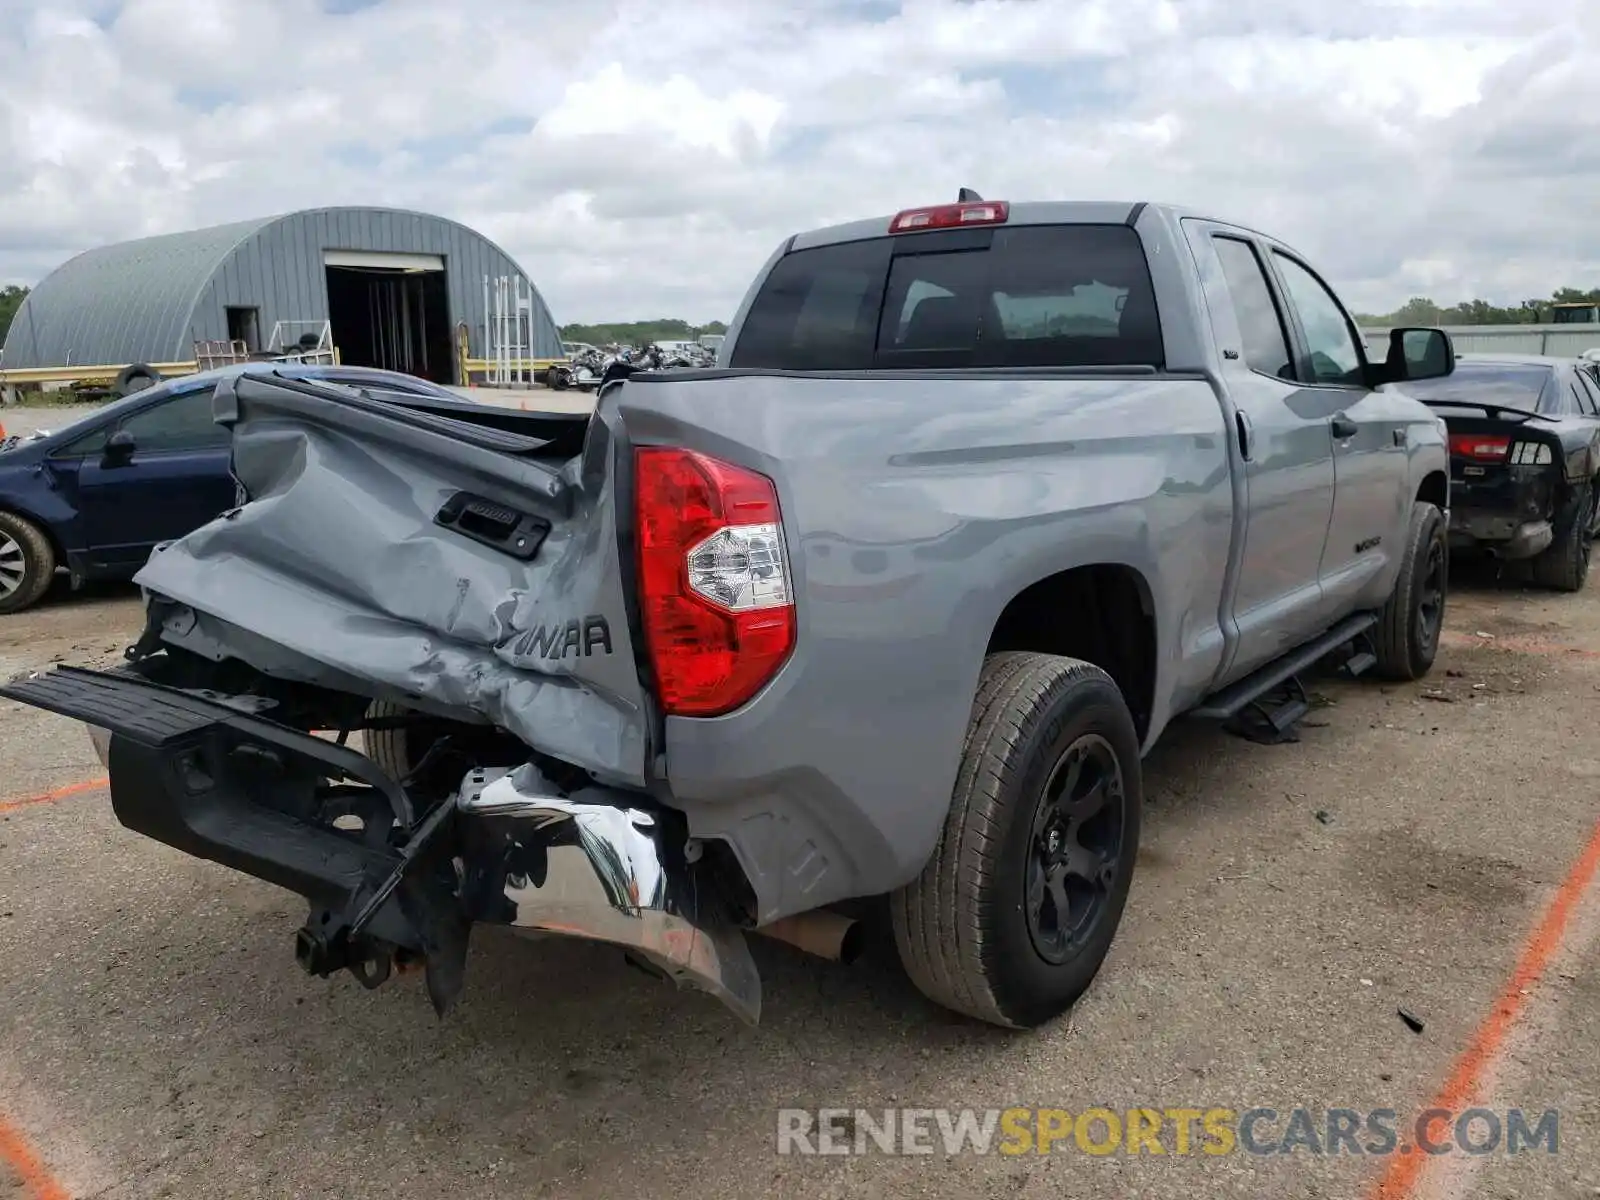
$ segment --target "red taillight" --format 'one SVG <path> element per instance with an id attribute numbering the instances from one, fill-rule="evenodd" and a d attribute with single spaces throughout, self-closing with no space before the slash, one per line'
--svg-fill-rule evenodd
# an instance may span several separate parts
<path id="1" fill-rule="evenodd" d="M 636 496 L 641 596 L 646 643 L 662 705 L 668 715 L 714 717 L 747 703 L 776 673 L 793 649 L 796 625 L 775 486 L 768 477 L 699 453 L 676 448 L 653 447 L 636 450 Z"/>
<path id="2" fill-rule="evenodd" d="M 1505 458 L 1509 450 L 1511 440 L 1509 436 L 1503 436 L 1479 434 L 1451 434 L 1449 438 L 1450 452 L 1457 456 L 1486 461 L 1499 461 Z"/>
<path id="3" fill-rule="evenodd" d="M 896 215 L 891 222 L 889 232 L 896 233 L 976 225 L 999 224 L 1008 221 L 1009 203 L 984 201 L 961 203 L 907 210 Z"/>

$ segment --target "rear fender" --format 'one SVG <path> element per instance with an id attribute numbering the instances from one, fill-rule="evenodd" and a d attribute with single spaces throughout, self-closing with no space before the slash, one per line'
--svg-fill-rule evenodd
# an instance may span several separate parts
<path id="1" fill-rule="evenodd" d="M 672 803 L 687 815 L 692 836 L 727 841 L 747 874 L 762 923 L 845 899 L 892 890 L 918 875 L 933 850 L 947 814 L 981 665 L 997 620 L 1013 597 L 1030 584 L 1075 566 L 1122 562 L 1142 576 L 1152 595 L 1159 638 L 1151 726 L 1159 729 L 1180 690 L 1202 688 L 1215 672 L 1224 641 L 1217 616 L 1234 516 L 1226 430 L 1213 388 L 1202 378 L 1129 374 L 1073 379 L 964 373 L 843 374 L 721 371 L 636 377 L 611 393 L 635 442 L 685 446 L 769 475 L 778 487 L 796 606 L 796 652 L 766 687 L 739 710 L 716 718 L 666 718 L 663 741 Z"/>

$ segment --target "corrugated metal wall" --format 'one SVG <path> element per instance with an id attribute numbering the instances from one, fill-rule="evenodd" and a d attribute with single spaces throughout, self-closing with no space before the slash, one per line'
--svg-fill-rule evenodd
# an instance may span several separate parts
<path id="1" fill-rule="evenodd" d="M 193 357 L 188 328 L 196 295 L 236 245 L 267 223 L 259 220 L 142 239 L 96 248 L 69 260 L 34 287 L 16 315 L 5 343 L 4 365 L 11 368 L 187 361 Z"/>
<path id="2" fill-rule="evenodd" d="M 320 321 L 328 319 L 328 300 L 322 253 L 327 250 L 385 251 L 441 255 L 445 260 L 451 326 L 467 321 L 472 356 L 485 356 L 483 276 L 522 275 L 521 268 L 489 240 L 464 226 L 438 217 L 404 211 L 360 208 L 337 208 L 301 211 L 265 225 L 247 239 L 222 263 L 200 295 L 193 311 L 194 341 L 227 338 L 226 307 L 259 306 L 260 335 L 264 346 L 277 321 Z M 534 358 L 560 356 L 560 338 L 556 326 L 535 287 Z"/>
<path id="3" fill-rule="evenodd" d="M 441 255 L 445 261 L 453 347 L 455 325 L 468 322 L 471 356 L 485 356 L 483 276 L 524 274 L 512 259 L 479 233 L 444 218 L 409 211 L 369 208 L 329 208 L 139 240 L 91 250 L 65 263 L 37 286 L 19 311 L 5 345 L 4 364 L 9 368 L 189 361 L 195 341 L 227 338 L 227 306 L 259 308 L 259 335 L 264 349 L 277 321 L 322 321 L 328 319 L 328 295 L 322 255 L 325 250 L 389 251 Z M 535 286 L 532 357 L 547 358 L 561 355 L 558 330 Z"/>
<path id="4" fill-rule="evenodd" d="M 1600 349 L 1600 325 L 1534 325 L 1440 327 L 1449 332 L 1457 353 L 1497 353 L 1530 354 L 1575 357 L 1591 349 Z M 1369 347 L 1380 353 L 1386 351 L 1388 343 L 1388 328 L 1363 328 L 1361 332 Z"/>

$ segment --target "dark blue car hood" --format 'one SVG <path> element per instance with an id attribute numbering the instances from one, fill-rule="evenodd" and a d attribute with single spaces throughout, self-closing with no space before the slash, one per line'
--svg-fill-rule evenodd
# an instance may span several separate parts
<path id="1" fill-rule="evenodd" d="M 56 434 L 46 438 L 36 438 L 30 435 L 13 435 L 0 441 L 0 478 L 20 467 L 31 467 L 40 461 L 57 441 Z"/>

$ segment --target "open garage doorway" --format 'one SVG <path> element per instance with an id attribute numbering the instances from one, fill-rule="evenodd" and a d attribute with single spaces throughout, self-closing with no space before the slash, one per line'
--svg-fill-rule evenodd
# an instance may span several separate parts
<path id="1" fill-rule="evenodd" d="M 324 257 L 332 337 L 343 364 L 395 370 L 442 384 L 455 383 L 447 283 L 443 259 L 439 256 L 369 252 L 326 251 Z"/>

